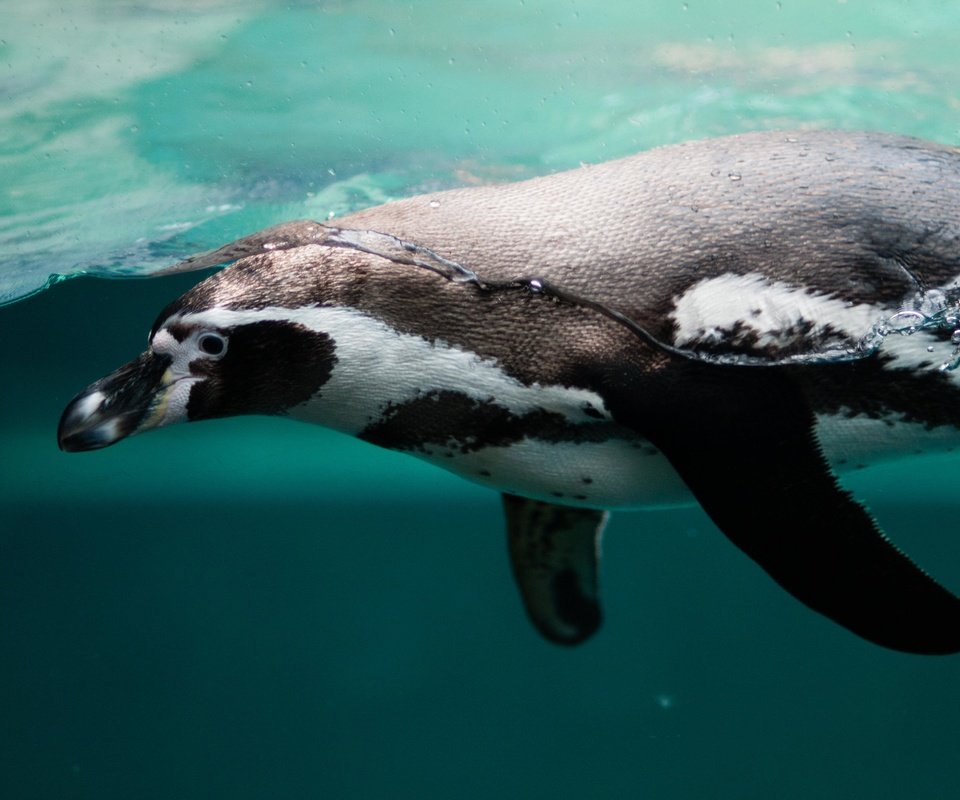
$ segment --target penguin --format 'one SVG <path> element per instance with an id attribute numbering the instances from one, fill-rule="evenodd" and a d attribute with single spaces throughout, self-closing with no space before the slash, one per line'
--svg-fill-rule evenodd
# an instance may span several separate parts
<path id="1" fill-rule="evenodd" d="M 456 189 L 404 199 L 324 222 L 304 220 L 276 225 L 162 271 L 168 273 L 223 266 L 159 313 L 144 354 L 78 393 L 62 414 L 57 438 L 63 451 L 91 450 L 173 423 L 244 414 L 271 414 L 328 426 L 374 444 L 418 457 L 501 493 L 513 571 L 528 615 L 545 638 L 564 645 L 583 642 L 599 628 L 598 567 L 600 536 L 611 511 L 698 502 L 723 533 L 796 599 L 873 644 L 919 655 L 960 653 L 960 599 L 909 560 L 884 534 L 866 507 L 838 484 L 838 475 L 859 466 L 957 447 L 960 432 L 960 149 L 895 135 L 864 132 L 753 133 L 667 146 L 626 158 L 512 184 Z"/>

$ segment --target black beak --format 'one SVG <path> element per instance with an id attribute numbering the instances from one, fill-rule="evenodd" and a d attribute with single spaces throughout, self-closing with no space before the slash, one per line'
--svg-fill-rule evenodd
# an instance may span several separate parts
<path id="1" fill-rule="evenodd" d="M 106 447 L 136 432 L 156 405 L 159 391 L 164 386 L 163 377 L 171 361 L 168 357 L 146 352 L 138 358 L 89 386 L 71 401 L 62 414 L 58 430 L 58 441 L 60 449 L 70 452 L 86 451 Z"/>

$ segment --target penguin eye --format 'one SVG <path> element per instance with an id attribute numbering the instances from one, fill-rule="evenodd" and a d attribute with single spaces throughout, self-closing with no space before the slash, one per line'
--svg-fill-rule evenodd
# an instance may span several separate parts
<path id="1" fill-rule="evenodd" d="M 217 357 L 221 356 L 225 353 L 227 346 L 226 339 L 220 334 L 211 332 L 207 332 L 200 335 L 198 339 L 198 348 L 206 355 L 213 357 Z"/>

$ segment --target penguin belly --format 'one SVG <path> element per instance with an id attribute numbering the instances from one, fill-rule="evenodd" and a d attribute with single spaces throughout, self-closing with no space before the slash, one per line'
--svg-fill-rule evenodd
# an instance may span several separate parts
<path id="1" fill-rule="evenodd" d="M 695 498 L 667 458 L 648 441 L 638 437 L 612 438 L 602 442 L 552 441 L 526 437 L 509 445 L 476 448 L 473 443 L 462 443 L 452 439 L 445 445 L 412 454 L 457 475 L 487 488 L 561 505 L 614 510 L 636 510 L 681 507 L 695 504 Z M 833 472 L 839 476 L 891 461 L 903 461 L 909 466 L 910 459 L 953 451 L 960 443 L 956 430 L 945 426 L 933 428 L 892 415 L 880 418 L 833 415 L 819 415 L 815 432 L 825 457 Z"/>
<path id="2" fill-rule="evenodd" d="M 647 441 L 639 438 L 614 438 L 601 442 L 558 442 L 526 437 L 507 445 L 476 448 L 460 448 L 455 440 L 442 448 L 414 454 L 467 480 L 498 491 L 561 505 L 591 508 L 630 510 L 677 507 L 694 503 L 694 498 L 667 459 Z"/>

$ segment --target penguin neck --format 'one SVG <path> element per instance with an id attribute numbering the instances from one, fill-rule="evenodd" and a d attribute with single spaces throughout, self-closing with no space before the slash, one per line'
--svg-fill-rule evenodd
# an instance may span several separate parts
<path id="1" fill-rule="evenodd" d="M 313 399 L 290 410 L 293 418 L 331 427 L 382 447 L 408 453 L 489 488 L 557 503 L 587 507 L 622 508 L 688 503 L 689 494 L 661 455 L 634 432 L 614 421 L 601 394 L 587 386 L 569 382 L 528 380 L 511 372 L 501 358 L 476 352 L 460 344 L 402 332 L 378 318 L 352 307 L 315 308 L 316 320 L 335 342 L 335 362 L 329 379 Z M 516 347 L 538 348 L 539 341 L 525 340 L 516 336 Z"/>
<path id="2" fill-rule="evenodd" d="M 311 323 L 328 334 L 335 343 L 335 362 L 328 380 L 311 400 L 289 410 L 293 418 L 325 425 L 349 434 L 362 437 L 405 409 L 415 406 L 419 414 L 431 416 L 431 408 L 440 414 L 444 405 L 448 416 L 455 407 L 457 415 L 469 414 L 472 407 L 494 405 L 515 419 L 535 412 L 555 415 L 573 425 L 611 420 L 600 395 L 588 388 L 515 376 L 497 356 L 478 352 L 462 344 L 401 331 L 379 318 L 352 307 L 322 307 L 311 310 Z"/>

